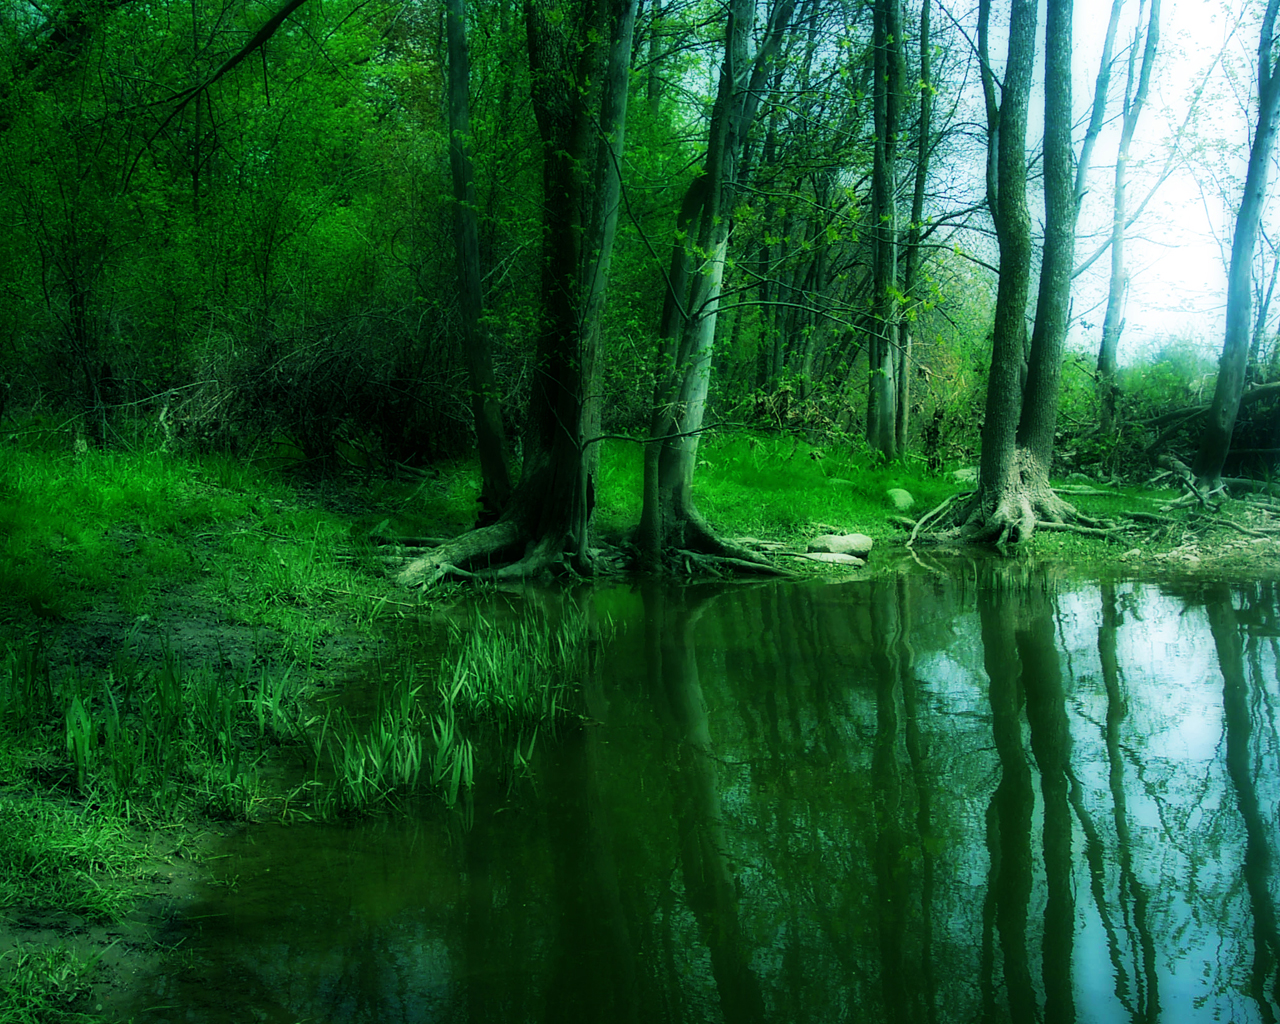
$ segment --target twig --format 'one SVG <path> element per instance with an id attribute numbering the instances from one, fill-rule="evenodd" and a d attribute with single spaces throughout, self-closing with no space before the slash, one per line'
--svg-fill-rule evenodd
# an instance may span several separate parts
<path id="1" fill-rule="evenodd" d="M 962 492 L 950 496 L 935 508 L 922 517 L 915 525 L 907 543 L 907 547 L 912 547 L 926 523 L 939 518 L 952 504 L 970 496 L 976 492 Z"/>

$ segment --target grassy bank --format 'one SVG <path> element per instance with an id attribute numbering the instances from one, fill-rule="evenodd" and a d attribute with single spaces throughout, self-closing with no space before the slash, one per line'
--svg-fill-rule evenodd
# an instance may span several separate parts
<path id="1" fill-rule="evenodd" d="M 700 446 L 696 484 L 698 507 L 714 526 L 730 535 L 747 535 L 790 543 L 833 529 L 865 533 L 882 543 L 902 534 L 887 518 L 896 510 L 888 496 L 890 489 L 901 488 L 913 495 L 916 512 L 932 507 L 961 487 L 947 474 L 928 474 L 920 460 L 882 466 L 863 452 L 817 447 L 791 436 L 748 436 L 737 434 L 705 439 Z M 596 515 L 601 530 L 623 531 L 639 520 L 642 473 L 642 446 L 614 442 L 602 456 Z"/>
<path id="2" fill-rule="evenodd" d="M 449 804 L 463 802 L 480 757 L 502 758 L 506 772 L 517 768 L 549 726 L 572 710 L 567 690 L 587 651 L 582 617 L 570 614 L 555 624 L 528 615 L 498 636 L 483 622 L 442 635 L 434 656 L 446 651 L 452 670 L 444 676 L 426 659 L 389 654 L 400 621 L 418 638 L 418 624 L 452 594 L 405 594 L 391 584 L 368 533 L 445 534 L 463 529 L 473 515 L 476 492 L 469 466 L 409 481 L 356 485 L 224 458 L 86 449 L 56 430 L 33 426 L 0 440 L 0 1023 L 94 1019 L 82 1012 L 97 958 L 48 938 L 50 931 L 74 935 L 91 922 L 116 921 L 136 905 L 156 864 L 147 852 L 155 835 L 189 836 L 212 822 L 366 814 L 436 792 Z M 378 701 L 371 713 L 348 710 L 337 697 L 357 667 L 376 665 Z"/>

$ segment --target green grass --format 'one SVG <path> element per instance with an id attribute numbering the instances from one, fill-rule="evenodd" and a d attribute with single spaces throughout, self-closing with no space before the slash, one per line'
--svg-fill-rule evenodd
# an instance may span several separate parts
<path id="1" fill-rule="evenodd" d="M 0 798 L 0 914 L 20 908 L 24 913 L 49 914 L 67 913 L 97 921 L 114 920 L 132 904 L 136 892 L 126 875 L 138 858 L 130 852 L 128 827 L 115 815 L 81 806 L 60 804 L 30 796 L 7 794 Z"/>
<path id="2" fill-rule="evenodd" d="M 375 632 L 373 608 L 395 592 L 366 537 L 370 520 L 402 518 L 413 533 L 457 532 L 474 516 L 474 480 L 464 466 L 427 481 L 374 483 L 360 498 L 385 511 L 361 518 L 321 507 L 312 488 L 269 468 L 217 456 L 192 457 L 160 452 L 75 450 L 68 438 L 50 429 L 32 429 L 0 439 L 0 637 L 19 638 L 44 624 L 114 607 L 134 617 L 150 616 L 163 630 L 178 604 L 218 608 L 230 622 L 264 629 L 282 657 L 305 658 L 327 637 L 344 631 Z M 426 516 L 448 513 L 449 525 L 426 523 Z"/>
<path id="3" fill-rule="evenodd" d="M 264 666 L 251 673 L 204 666 L 185 667 L 177 658 L 167 657 L 159 665 L 138 665 L 122 657 L 107 673 L 83 674 L 73 669 L 52 672 L 38 648 L 10 646 L 0 661 L 0 738 L 8 743 L 8 758 L 0 764 L 0 777 L 19 783 L 26 774 L 49 778 L 57 791 L 76 795 L 106 808 L 123 821 L 177 819 L 193 812 L 220 818 L 249 818 L 265 799 L 256 765 L 271 748 L 284 744 L 306 747 L 301 707 L 306 692 L 295 666 Z"/>
<path id="4" fill-rule="evenodd" d="M 0 1024 L 88 1024 L 101 1018 L 80 1012 L 73 1008 L 90 993 L 90 980 L 98 958 L 83 959 L 67 947 L 26 944 L 0 952 Z"/>
<path id="5" fill-rule="evenodd" d="M 860 447 L 816 447 L 794 437 L 777 436 L 754 437 L 737 434 L 706 437 L 699 446 L 695 486 L 697 505 L 713 527 L 730 536 L 746 535 L 795 543 L 822 531 L 862 532 L 880 540 L 895 533 L 886 517 L 894 512 L 886 493 L 891 488 L 905 488 L 916 500 L 911 515 L 921 514 L 961 488 L 947 475 L 928 475 L 919 461 L 881 465 Z M 642 446 L 613 442 L 602 455 L 597 501 L 597 522 L 603 530 L 623 530 L 639 521 L 642 471 Z"/>

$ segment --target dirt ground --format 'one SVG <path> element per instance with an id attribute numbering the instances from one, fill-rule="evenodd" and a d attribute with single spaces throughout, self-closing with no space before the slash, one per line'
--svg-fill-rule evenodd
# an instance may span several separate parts
<path id="1" fill-rule="evenodd" d="M 137 833 L 137 843 L 147 852 L 137 868 L 135 883 L 142 892 L 136 906 L 121 922 L 99 925 L 70 914 L 18 915 L 13 920 L 0 922 L 0 953 L 20 946 L 59 947 L 69 950 L 80 961 L 98 960 L 86 986 L 67 992 L 75 997 L 67 1009 L 118 1019 L 122 1007 L 133 1004 L 139 986 L 163 969 L 167 960 L 183 954 L 173 924 L 196 895 L 205 874 L 203 859 L 232 826 L 195 829 L 187 827 Z"/>

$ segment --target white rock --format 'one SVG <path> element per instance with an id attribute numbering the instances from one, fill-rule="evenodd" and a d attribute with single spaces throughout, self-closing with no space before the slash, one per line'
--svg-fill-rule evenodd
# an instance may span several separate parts
<path id="1" fill-rule="evenodd" d="M 978 471 L 976 467 L 965 467 L 952 472 L 951 476 L 957 483 L 966 484 L 976 484 L 978 476 Z"/>
<path id="2" fill-rule="evenodd" d="M 839 535 L 823 535 L 813 538 L 806 547 L 809 553 L 826 553 L 857 556 L 864 558 L 872 550 L 873 540 L 868 536 L 856 533 Z"/>
<path id="3" fill-rule="evenodd" d="M 865 560 L 850 554 L 830 552 L 818 552 L 814 553 L 806 553 L 801 556 L 807 559 L 820 562 L 858 567 L 865 565 Z"/>

